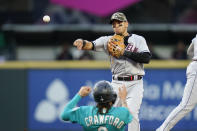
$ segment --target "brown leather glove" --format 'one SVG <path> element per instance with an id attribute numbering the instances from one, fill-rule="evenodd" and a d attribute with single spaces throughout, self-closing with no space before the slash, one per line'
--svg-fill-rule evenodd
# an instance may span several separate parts
<path id="1" fill-rule="evenodd" d="M 124 38 L 123 36 L 117 35 L 116 34 L 110 38 L 108 42 L 108 45 L 107 45 L 109 53 L 113 56 L 117 58 L 118 58 L 123 55 L 125 49 Z"/>

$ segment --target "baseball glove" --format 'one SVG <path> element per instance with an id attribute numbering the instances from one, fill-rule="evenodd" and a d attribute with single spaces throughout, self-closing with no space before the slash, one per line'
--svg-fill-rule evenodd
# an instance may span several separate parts
<path id="1" fill-rule="evenodd" d="M 124 41 L 124 37 L 119 35 L 114 34 L 116 35 L 113 36 L 109 39 L 107 47 L 110 54 L 115 57 L 118 58 L 123 55 L 125 47 Z"/>

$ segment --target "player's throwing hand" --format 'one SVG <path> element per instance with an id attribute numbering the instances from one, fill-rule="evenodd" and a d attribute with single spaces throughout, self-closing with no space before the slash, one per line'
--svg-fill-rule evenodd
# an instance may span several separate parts
<path id="1" fill-rule="evenodd" d="M 82 50 L 83 44 L 83 40 L 82 39 L 78 39 L 74 41 L 73 45 L 77 47 L 78 50 Z"/>

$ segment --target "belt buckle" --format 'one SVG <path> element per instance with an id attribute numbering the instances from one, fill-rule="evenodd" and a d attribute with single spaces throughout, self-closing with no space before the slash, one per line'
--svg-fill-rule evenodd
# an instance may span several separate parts
<path id="1" fill-rule="evenodd" d="M 132 81 L 133 79 L 133 77 L 131 76 L 126 76 L 128 77 L 123 77 L 124 79 L 124 81 Z"/>
<path id="2" fill-rule="evenodd" d="M 138 75 L 138 80 L 142 79 L 142 76 L 140 75 Z"/>

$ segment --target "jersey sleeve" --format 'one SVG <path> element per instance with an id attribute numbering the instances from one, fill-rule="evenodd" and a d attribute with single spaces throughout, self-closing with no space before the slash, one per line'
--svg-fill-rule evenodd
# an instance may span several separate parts
<path id="1" fill-rule="evenodd" d="M 94 46 L 94 50 L 97 51 L 103 51 L 107 52 L 107 43 L 110 37 L 106 36 L 102 36 L 104 37 L 101 37 L 97 39 L 94 41 L 93 42 Z"/>
<path id="2" fill-rule="evenodd" d="M 139 37 L 138 44 L 138 46 L 137 46 L 139 50 L 139 52 L 150 52 L 146 42 L 145 38 L 141 36 L 137 36 Z"/>
<path id="3" fill-rule="evenodd" d="M 77 103 L 78 103 L 81 98 L 81 95 L 80 97 L 77 93 L 74 98 L 65 106 L 63 111 L 60 116 L 62 120 L 66 121 L 70 121 L 74 123 L 76 123 L 76 122 L 80 124 L 81 123 L 80 121 L 81 107 L 75 107 Z"/>
<path id="4" fill-rule="evenodd" d="M 197 34 L 196 37 L 195 37 L 193 42 L 194 46 L 194 57 L 192 58 L 197 59 Z"/>
<path id="5" fill-rule="evenodd" d="M 194 55 L 194 44 L 193 39 L 187 50 L 187 55 L 191 57 L 195 56 Z"/>

